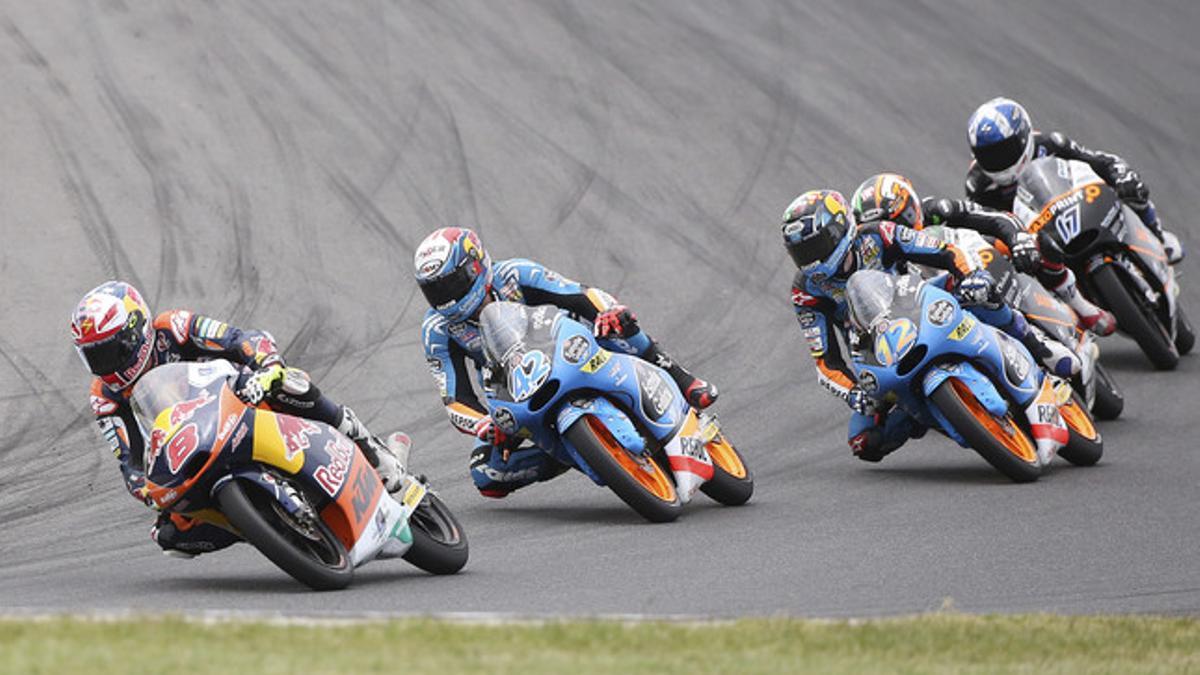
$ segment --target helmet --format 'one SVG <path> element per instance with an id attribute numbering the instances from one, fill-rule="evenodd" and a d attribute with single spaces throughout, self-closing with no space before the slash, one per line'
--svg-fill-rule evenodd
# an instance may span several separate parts
<path id="1" fill-rule="evenodd" d="M 982 104 L 971 116 L 968 125 L 968 138 L 974 157 L 985 174 L 1001 185 L 1011 185 L 1016 181 L 1020 173 L 1032 158 L 1034 150 L 1031 121 L 1025 109 L 1017 102 L 1007 98 L 999 97 Z"/>
<path id="2" fill-rule="evenodd" d="M 138 291 L 130 284 L 119 281 L 109 281 L 88 292 L 80 301 L 72 317 L 71 326 L 74 345 L 87 368 L 111 388 L 120 390 L 132 385 L 145 370 L 150 360 L 154 333 L 150 309 Z"/>
<path id="3" fill-rule="evenodd" d="M 878 221 L 890 221 L 910 228 L 919 229 L 923 226 L 921 201 L 910 181 L 901 175 L 893 173 L 881 173 L 869 178 L 858 187 L 851 200 L 854 218 L 859 224 Z"/>
<path id="4" fill-rule="evenodd" d="M 809 275 L 819 278 L 828 278 L 838 274 L 849 251 L 851 243 L 857 234 L 857 226 L 842 194 L 832 190 L 813 190 L 800 195 L 788 207 L 783 216 L 782 232 L 785 246 L 797 267 Z"/>
<path id="5" fill-rule="evenodd" d="M 415 277 L 431 308 L 451 322 L 461 322 L 469 319 L 476 314 L 492 286 L 493 274 L 491 259 L 483 247 L 477 234 L 470 229 L 452 227 L 439 229 L 428 235 L 418 248 L 414 257 Z"/>

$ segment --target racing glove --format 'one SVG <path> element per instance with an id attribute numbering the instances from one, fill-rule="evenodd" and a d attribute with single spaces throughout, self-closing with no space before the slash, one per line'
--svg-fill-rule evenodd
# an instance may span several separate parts
<path id="1" fill-rule="evenodd" d="M 1149 192 L 1137 172 L 1123 167 L 1123 165 L 1117 165 L 1121 167 L 1114 171 L 1112 184 L 1122 201 L 1138 204 L 1143 203 L 1149 198 Z"/>
<path id="2" fill-rule="evenodd" d="M 956 294 L 962 304 L 970 306 L 975 305 L 987 307 L 996 304 L 992 300 L 995 293 L 995 281 L 991 274 L 985 270 L 979 269 L 972 272 L 960 281 L 956 290 Z"/>
<path id="3" fill-rule="evenodd" d="M 1009 247 L 1011 260 L 1018 271 L 1028 274 L 1034 273 L 1040 265 L 1041 257 L 1036 238 L 1033 234 L 1025 231 L 1018 231 L 1012 238 L 1012 242 L 1007 242 Z"/>
<path id="4" fill-rule="evenodd" d="M 286 372 L 281 360 L 265 368 L 249 374 L 242 385 L 236 393 L 241 400 L 250 405 L 256 406 L 260 403 L 269 395 L 279 390 L 282 386 Z"/>
<path id="5" fill-rule="evenodd" d="M 875 401 L 869 394 L 858 385 L 854 385 L 847 393 L 846 401 L 850 408 L 855 412 L 862 415 L 870 415 L 875 413 Z"/>
<path id="6" fill-rule="evenodd" d="M 497 447 L 502 446 L 508 439 L 507 434 L 500 428 L 495 423 L 490 414 L 479 419 L 475 424 L 473 430 L 473 434 L 480 440 Z"/>
<path id="7" fill-rule="evenodd" d="M 615 338 L 629 338 L 639 331 L 636 315 L 624 305 L 614 305 L 614 306 L 598 314 L 594 323 L 593 329 L 595 337 L 600 338 L 610 337 Z"/>

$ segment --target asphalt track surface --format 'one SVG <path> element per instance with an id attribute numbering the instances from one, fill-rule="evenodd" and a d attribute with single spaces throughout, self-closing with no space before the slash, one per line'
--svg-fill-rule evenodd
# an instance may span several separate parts
<path id="1" fill-rule="evenodd" d="M 1107 338 L 1104 357 L 1129 397 L 1124 418 L 1104 426 L 1106 459 L 1090 470 L 1059 464 L 1036 485 L 1012 486 L 971 453 L 931 436 L 870 467 L 853 459 L 845 445 L 845 406 L 819 389 L 789 305 L 791 266 L 779 244 L 777 218 L 792 196 L 814 186 L 852 190 L 863 177 L 886 168 L 905 172 L 923 192 L 959 195 L 966 162 L 965 120 L 978 102 L 1002 93 L 1025 101 L 1038 125 L 1122 154 L 1143 171 L 1163 214 L 1195 253 L 1200 241 L 1189 214 L 1199 162 L 1200 4 L 1193 2 L 777 2 L 85 2 L 7 0 L 0 5 L 0 209 L 0 275 L 4 297 L 0 353 L 0 608 L 59 610 L 279 610 L 289 612 L 442 612 L 877 615 L 956 607 L 966 611 L 1200 612 L 1200 466 L 1195 445 L 1198 358 L 1186 358 L 1176 373 L 1153 373 L 1128 339 Z M 69 344 L 67 317 L 81 293 L 110 276 L 134 281 L 158 310 L 185 307 L 275 333 L 289 358 L 380 431 L 403 426 L 415 437 L 414 466 L 430 475 L 469 530 L 472 558 L 462 575 L 434 579 L 398 561 L 368 565 L 345 593 L 309 594 L 245 545 L 187 563 L 164 558 L 146 536 L 153 515 L 125 495 L 114 462 L 89 417 L 86 376 Z M 423 361 L 417 333 L 424 306 L 409 271 L 413 248 L 427 231 L 446 224 L 475 224 L 496 257 L 527 256 L 620 296 L 674 355 L 723 389 L 718 411 L 758 477 L 757 494 L 746 508 L 719 508 L 701 496 L 673 525 L 647 525 L 609 494 L 574 473 L 494 502 L 477 496 L 467 477 L 468 440 L 450 430 Z M 1199 280 L 1185 277 L 1184 303 L 1200 318 Z"/>

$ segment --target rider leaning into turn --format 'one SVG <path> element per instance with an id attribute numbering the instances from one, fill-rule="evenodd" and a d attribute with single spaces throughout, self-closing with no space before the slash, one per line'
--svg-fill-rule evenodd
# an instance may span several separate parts
<path id="1" fill-rule="evenodd" d="M 859 186 L 851 200 L 856 221 L 861 225 L 872 221 L 885 220 L 919 230 L 928 225 L 974 230 L 1003 244 L 1003 248 L 1015 267 L 1022 272 L 1034 275 L 1079 315 L 1080 327 L 1100 335 L 1108 335 L 1115 331 L 1116 321 L 1112 314 L 1087 300 L 1077 291 L 1074 274 L 1062 264 L 1054 263 L 1042 257 L 1035 237 L 1023 228 L 1017 218 L 1008 212 L 995 210 L 967 200 L 933 197 L 919 198 L 910 181 L 902 176 L 892 173 L 882 173 L 867 179 Z"/>
<path id="2" fill-rule="evenodd" d="M 388 447 L 370 433 L 350 408 L 335 404 L 312 384 L 304 371 L 285 367 L 271 335 L 265 331 L 245 330 L 184 310 L 166 311 L 154 317 L 140 293 L 129 283 L 110 280 L 87 293 L 78 304 L 70 322 L 74 343 L 87 368 L 96 376 L 91 387 L 91 406 L 103 434 L 117 458 L 129 493 L 149 506 L 154 506 L 145 493 L 144 440 L 129 403 L 133 386 L 144 373 L 158 365 L 181 361 L 226 359 L 244 368 L 236 384 L 236 394 L 249 405 L 266 404 L 271 410 L 328 423 L 355 441 L 376 469 L 388 490 L 400 488 L 405 470 L 396 454 L 407 455 L 408 439 L 402 432 L 391 435 Z M 240 539 L 222 528 L 163 511 L 150 534 L 169 556 L 188 557 L 229 546 Z"/>
<path id="3" fill-rule="evenodd" d="M 1139 174 L 1117 155 L 1088 149 L 1058 132 L 1046 134 L 1033 129 L 1029 115 L 1020 103 L 1000 96 L 983 104 L 971 115 L 968 124 L 968 139 L 974 159 L 968 170 L 965 182 L 966 197 L 986 207 L 1009 211 L 1013 209 L 1020 174 L 1033 158 L 1050 157 L 1081 161 L 1089 165 L 1141 219 L 1146 226 L 1161 240 L 1168 257 L 1168 263 L 1174 265 L 1184 257 L 1184 251 L 1178 237 L 1164 229 L 1146 187 Z M 1055 268 L 1070 273 L 1061 263 L 1047 237 L 1042 237 L 1042 255 L 1049 259 L 1044 275 L 1053 277 Z M 1054 285 L 1043 278 L 1043 283 L 1053 289 Z"/>
<path id="4" fill-rule="evenodd" d="M 1053 370 L 1068 375 L 1079 370 L 1079 360 L 1061 345 L 1041 340 L 1020 315 L 1002 302 L 987 271 L 973 268 L 967 257 L 955 247 L 910 228 L 883 220 L 859 225 L 840 192 L 814 189 L 797 197 L 784 212 L 782 231 L 785 245 L 798 269 L 792 285 L 792 302 L 822 385 L 849 405 L 853 412 L 848 431 L 849 444 L 856 457 L 868 461 L 878 461 L 909 439 L 923 435 L 925 429 L 902 411 L 876 411 L 874 399 L 857 384 L 856 374 L 841 353 L 839 337 L 853 348 L 853 342 L 846 333 L 847 307 L 845 296 L 846 282 L 855 271 L 865 268 L 903 274 L 908 262 L 945 270 L 954 282 L 956 296 L 982 320 L 1014 336 Z"/>
<path id="5" fill-rule="evenodd" d="M 537 447 L 515 449 L 508 436 L 516 430 L 498 427 L 472 387 L 472 369 L 483 387 L 482 370 L 486 364 L 478 318 L 483 307 L 492 300 L 506 300 L 531 305 L 552 304 L 593 325 L 595 334 L 604 348 L 638 356 L 667 370 L 693 407 L 704 409 L 717 399 L 717 388 L 687 372 L 638 326 L 635 315 L 604 291 L 572 281 L 531 260 L 517 258 L 493 262 L 475 232 L 469 229 L 452 227 L 435 230 L 418 247 L 414 260 L 416 280 L 430 305 L 421 327 L 425 353 L 453 427 L 477 438 L 470 459 L 470 474 L 482 495 L 498 498 L 528 484 L 553 478 L 568 468 Z M 475 368 L 466 365 L 469 358 Z"/>

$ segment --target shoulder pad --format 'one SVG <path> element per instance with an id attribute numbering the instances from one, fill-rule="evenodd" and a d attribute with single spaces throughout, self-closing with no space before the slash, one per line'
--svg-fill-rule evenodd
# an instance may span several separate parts
<path id="1" fill-rule="evenodd" d="M 449 340 L 447 328 L 449 322 L 446 318 L 432 309 L 428 309 L 423 320 L 421 329 L 423 346 L 427 357 L 431 356 L 436 350 L 447 348 Z"/>
<path id="2" fill-rule="evenodd" d="M 808 290 L 807 278 L 802 271 L 797 271 L 794 277 L 791 288 L 791 297 L 794 309 L 799 312 L 803 308 L 816 307 L 820 301 L 819 297 L 810 294 Z"/>
<path id="3" fill-rule="evenodd" d="M 186 344 L 190 336 L 193 314 L 186 310 L 170 310 L 160 313 L 154 320 L 153 327 L 158 330 L 169 330 L 177 343 L 181 345 Z"/>

